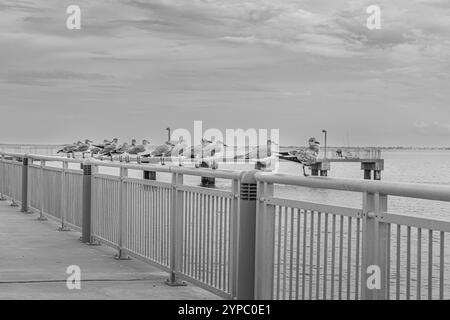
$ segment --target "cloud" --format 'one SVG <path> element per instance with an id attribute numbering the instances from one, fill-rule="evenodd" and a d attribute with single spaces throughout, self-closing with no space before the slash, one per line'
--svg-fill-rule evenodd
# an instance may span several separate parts
<path id="1" fill-rule="evenodd" d="M 43 71 L 23 71 L 17 70 L 11 71 L 11 70 L 6 73 L 5 81 L 3 82 L 10 83 L 21 84 L 46 86 L 59 84 L 63 82 L 72 81 L 99 81 L 110 80 L 114 78 L 109 75 L 100 74 L 96 73 L 85 73 L 69 71 L 65 70 Z"/>
<path id="2" fill-rule="evenodd" d="M 428 123 L 423 121 L 418 121 L 413 124 L 414 131 L 419 134 L 421 135 L 430 136 L 441 136 L 450 137 L 450 124 L 437 122 Z"/>

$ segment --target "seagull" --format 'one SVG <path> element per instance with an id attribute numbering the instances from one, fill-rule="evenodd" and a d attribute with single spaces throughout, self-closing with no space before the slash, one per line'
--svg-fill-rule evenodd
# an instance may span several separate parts
<path id="1" fill-rule="evenodd" d="M 179 140 L 175 145 L 171 151 L 171 156 L 174 157 L 178 157 L 179 161 L 179 165 L 182 166 L 181 161 L 181 157 L 186 150 L 188 146 L 187 142 L 186 142 L 182 136 L 181 137 L 180 135 Z"/>
<path id="2" fill-rule="evenodd" d="M 111 153 L 120 154 L 127 152 L 129 148 L 129 144 L 126 142 L 125 142 L 121 145 L 116 147 Z"/>
<path id="3" fill-rule="evenodd" d="M 273 153 L 271 148 L 274 146 L 278 145 L 277 143 L 271 140 L 268 140 L 266 145 L 261 145 L 256 147 L 244 155 L 236 155 L 233 159 L 238 159 L 243 158 L 247 160 L 250 159 L 255 159 L 259 160 L 260 159 L 264 159 L 270 157 Z"/>
<path id="4" fill-rule="evenodd" d="M 114 138 L 112 142 L 109 144 L 105 145 L 102 152 L 100 153 L 103 155 L 111 155 L 111 154 L 117 147 L 118 139 L 116 138 Z"/>
<path id="5" fill-rule="evenodd" d="M 227 145 L 221 141 L 219 140 L 215 141 L 214 137 L 209 145 L 207 145 L 202 151 L 202 160 L 201 164 L 202 166 L 206 164 L 204 160 L 203 161 L 204 157 L 206 157 L 211 158 L 212 162 L 212 164 L 207 166 L 214 169 L 218 167 L 214 159 L 215 156 L 223 150 L 223 147 L 227 147 Z"/>
<path id="6" fill-rule="evenodd" d="M 164 157 L 168 156 L 172 150 L 175 145 L 168 141 L 163 144 L 158 146 L 148 155 L 142 155 L 145 157 L 151 156 L 152 157 L 161 157 L 161 164 L 164 165 Z"/>
<path id="7" fill-rule="evenodd" d="M 183 137 L 180 136 L 179 140 L 175 145 L 171 151 L 171 155 L 174 156 L 179 156 L 183 154 L 187 147 L 188 146 L 186 141 L 185 141 Z"/>
<path id="8" fill-rule="evenodd" d="M 149 147 L 148 147 L 150 143 L 148 140 L 144 139 L 141 145 L 133 145 L 128 149 L 127 153 L 131 155 L 143 155 L 141 154 L 146 153 L 150 154 L 149 149 Z M 135 143 L 135 140 L 134 141 Z"/>
<path id="9" fill-rule="evenodd" d="M 90 150 L 92 141 L 91 142 L 88 138 L 87 140 L 86 138 L 85 143 L 83 143 L 79 144 L 77 149 L 76 149 L 72 152 L 81 152 L 84 159 L 84 154 Z"/>
<path id="10" fill-rule="evenodd" d="M 318 155 L 320 148 L 320 143 L 315 137 L 311 137 L 308 141 L 309 145 L 307 148 L 301 148 L 301 149 L 284 152 L 279 152 L 279 158 L 285 160 L 297 162 L 303 165 L 303 172 L 304 176 L 308 176 L 305 171 L 305 166 L 309 167 L 313 164 L 317 162 Z"/>
<path id="11" fill-rule="evenodd" d="M 102 144 L 93 144 L 93 146 L 99 148 L 103 149 L 108 145 L 109 145 L 113 143 L 113 140 L 117 140 L 119 139 L 115 138 L 111 141 L 106 139 L 104 139 Z"/>
<path id="12" fill-rule="evenodd" d="M 204 148 L 203 153 L 203 157 L 205 156 L 214 157 L 216 154 L 221 152 L 223 148 L 228 146 L 220 140 L 215 141 L 215 139 L 213 138 L 210 144 L 209 144 Z"/>
<path id="13" fill-rule="evenodd" d="M 204 148 L 208 145 L 212 143 L 212 141 L 208 140 L 203 138 L 202 140 L 201 138 L 201 143 L 200 145 L 192 146 L 188 149 L 183 152 L 183 156 L 193 159 L 199 156 L 200 155 L 202 155 Z"/>
<path id="14" fill-rule="evenodd" d="M 77 142 L 72 144 L 70 144 L 64 145 L 63 148 L 57 151 L 58 155 L 60 153 L 67 153 L 65 154 L 71 153 L 78 148 L 80 141 Z"/>

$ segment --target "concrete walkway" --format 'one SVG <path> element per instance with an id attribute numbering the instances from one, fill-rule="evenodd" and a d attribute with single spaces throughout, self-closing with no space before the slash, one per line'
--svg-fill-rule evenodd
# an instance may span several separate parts
<path id="1" fill-rule="evenodd" d="M 51 221 L 37 221 L 37 214 L 25 214 L 20 212 L 19 208 L 9 206 L 10 201 L 0 201 L 0 299 L 219 299 L 215 295 L 190 284 L 186 287 L 167 287 L 164 282 L 168 275 L 160 270 L 145 263 L 135 260 L 118 261 L 113 258 L 116 251 L 105 246 L 91 246 L 81 243 L 78 239 L 80 234 L 74 231 L 64 232 L 57 231 L 58 224 Z M 66 285 L 66 281 L 69 276 L 66 272 L 69 265 L 78 265 L 81 270 L 81 290 L 69 290 Z"/>

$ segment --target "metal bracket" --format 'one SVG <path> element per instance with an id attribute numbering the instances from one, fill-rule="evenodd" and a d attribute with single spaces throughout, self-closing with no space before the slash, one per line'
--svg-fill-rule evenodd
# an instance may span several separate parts
<path id="1" fill-rule="evenodd" d="M 120 249 L 119 248 L 119 253 L 114 255 L 114 259 L 119 260 L 131 260 L 130 256 L 124 251 L 126 250 Z"/>
<path id="2" fill-rule="evenodd" d="M 368 218 L 375 218 L 376 216 L 375 212 L 368 212 L 367 215 Z"/>
<path id="3" fill-rule="evenodd" d="M 69 227 L 64 224 L 62 224 L 58 229 L 58 231 L 64 232 L 72 230 L 69 228 Z"/>
<path id="4" fill-rule="evenodd" d="M 165 280 L 165 284 L 169 286 L 174 287 L 187 286 L 187 283 L 184 281 L 177 279 L 177 278 L 174 272 L 172 272 L 169 278 Z"/>

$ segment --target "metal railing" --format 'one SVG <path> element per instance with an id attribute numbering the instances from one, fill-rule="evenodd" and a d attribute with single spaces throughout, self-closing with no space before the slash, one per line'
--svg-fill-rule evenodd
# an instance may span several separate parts
<path id="1" fill-rule="evenodd" d="M 450 296 L 450 287 L 445 284 L 445 277 L 450 275 L 450 262 L 445 259 L 450 250 L 445 244 L 445 237 L 450 231 L 450 222 L 390 213 L 387 206 L 388 195 L 450 202 L 450 186 L 444 186 L 341 179 L 296 177 L 287 175 L 259 173 L 255 175 L 258 182 L 258 200 L 256 244 L 256 282 L 255 297 L 261 299 L 443 299 Z M 317 203 L 285 199 L 274 195 L 274 188 L 277 184 L 363 193 L 363 202 L 361 208 L 333 206 Z"/>
<path id="2" fill-rule="evenodd" d="M 47 217 L 61 222 L 61 231 L 71 228 L 82 232 L 82 241 L 93 244 L 99 242 L 117 249 L 117 259 L 137 258 L 169 272 L 168 285 L 182 285 L 184 279 L 226 298 L 253 299 L 443 299 L 450 297 L 450 288 L 445 278 L 449 276 L 448 247 L 444 239 L 450 230 L 450 222 L 426 218 L 421 218 L 389 212 L 387 205 L 388 196 L 406 197 L 450 202 L 450 187 L 446 186 L 323 178 L 309 178 L 252 171 L 216 170 L 170 166 L 118 163 L 97 160 L 0 153 L 0 198 L 6 197 L 22 204 L 22 212 L 30 210 L 40 213 L 41 221 Z M 360 193 L 363 199 L 361 207 L 355 208 L 288 199 L 275 195 L 274 190 L 278 185 L 337 190 Z M 188 182 L 194 177 L 222 178 L 226 183 L 224 188 L 205 188 Z M 156 179 L 156 175 L 165 176 L 169 179 Z"/>

